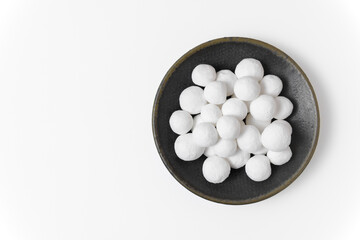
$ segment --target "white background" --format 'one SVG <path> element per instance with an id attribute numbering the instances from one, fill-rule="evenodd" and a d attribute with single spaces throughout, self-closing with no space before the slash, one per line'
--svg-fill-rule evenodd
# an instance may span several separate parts
<path id="1" fill-rule="evenodd" d="M 360 17 L 358 1 L 193 1 L 108 1 L 104 0 L 20 1 L 0 1 L 0 239 L 8 240 L 151 239 L 344 239 L 360 239 L 360 193 L 359 122 Z M 313 85 L 319 101 L 321 116 L 321 134 L 315 155 L 303 174 L 285 190 L 270 199 L 254 204 L 242 206 L 230 206 L 213 203 L 196 196 L 180 185 L 168 172 L 157 154 L 151 131 L 151 112 L 156 90 L 167 70 L 185 52 L 203 42 L 223 36 L 239 36 L 255 38 L 272 44 L 286 52 L 303 68 Z"/>

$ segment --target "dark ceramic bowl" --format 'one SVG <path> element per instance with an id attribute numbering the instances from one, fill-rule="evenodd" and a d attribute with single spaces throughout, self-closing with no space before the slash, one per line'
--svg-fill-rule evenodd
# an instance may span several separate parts
<path id="1" fill-rule="evenodd" d="M 315 150 L 319 133 L 319 109 L 314 91 L 306 75 L 296 63 L 290 57 L 280 50 L 266 43 L 252 39 L 236 37 L 227 37 L 206 42 L 194 48 L 181 57 L 169 70 L 162 81 L 157 92 L 153 108 L 152 123 L 154 139 L 160 156 L 165 165 L 172 175 L 186 188 L 199 196 L 212 201 L 227 204 L 245 204 L 260 201 L 270 197 L 284 189 L 300 175 L 309 162 Z M 174 110 L 180 110 L 179 101 L 179 95 L 186 88 L 194 84 L 191 79 L 191 73 L 194 67 L 203 62 L 214 66 L 216 70 L 227 69 L 234 71 L 237 64 L 241 59 L 250 57 L 260 60 L 263 65 L 265 74 L 275 74 L 282 79 L 284 87 L 280 95 L 285 96 L 291 100 L 294 105 L 293 113 L 287 119 L 293 127 L 292 141 L 290 146 L 293 152 L 292 160 L 281 166 L 272 165 L 272 175 L 266 180 L 262 182 L 254 182 L 247 177 L 243 168 L 236 170 L 232 169 L 229 177 L 222 184 L 213 184 L 206 181 L 202 174 L 202 166 L 205 159 L 204 155 L 198 160 L 187 162 L 180 160 L 174 152 L 174 145 L 177 135 L 170 130 L 169 119 Z"/>

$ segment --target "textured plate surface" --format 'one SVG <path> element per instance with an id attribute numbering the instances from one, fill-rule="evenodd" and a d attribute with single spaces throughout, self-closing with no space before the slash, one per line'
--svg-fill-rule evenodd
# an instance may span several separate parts
<path id="1" fill-rule="evenodd" d="M 228 204 L 242 204 L 251 203 L 266 199 L 284 189 L 300 175 L 310 160 L 315 150 L 319 133 L 319 110 L 314 91 L 307 77 L 297 64 L 288 56 L 277 48 L 263 42 L 253 39 L 234 37 L 229 37 L 214 40 L 201 44 L 188 52 L 177 61 L 168 71 L 160 85 L 156 96 L 153 108 L 152 124 L 155 143 L 162 161 L 173 176 L 185 187 L 199 196 L 212 201 Z M 249 57 L 259 59 L 263 65 L 265 74 L 275 74 L 282 79 L 284 87 L 280 95 L 288 97 L 295 106 L 292 115 L 287 119 L 293 127 L 292 141 L 290 146 L 293 152 L 293 157 L 289 162 L 281 166 L 272 166 L 272 175 L 264 182 L 254 182 L 247 177 L 243 168 L 236 170 L 232 169 L 229 178 L 220 184 L 212 184 L 207 182 L 202 175 L 202 166 L 205 156 L 197 160 L 189 162 L 182 161 L 174 153 L 174 143 L 177 136 L 169 127 L 169 118 L 174 111 L 180 109 L 179 102 L 179 95 L 187 87 L 194 85 L 191 79 L 192 69 L 200 63 L 206 63 L 214 66 L 216 70 L 227 69 L 234 71 L 237 64 L 241 59 Z"/>

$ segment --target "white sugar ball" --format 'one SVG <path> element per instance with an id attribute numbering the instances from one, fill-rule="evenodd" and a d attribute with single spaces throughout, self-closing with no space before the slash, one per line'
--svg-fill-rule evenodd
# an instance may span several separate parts
<path id="1" fill-rule="evenodd" d="M 223 158 L 215 156 L 211 156 L 213 157 L 209 157 L 204 161 L 202 169 L 203 175 L 208 182 L 215 183 L 220 183 L 222 182 L 229 176 L 231 168 L 230 169 L 230 164 Z"/>
<path id="2" fill-rule="evenodd" d="M 272 151 L 268 151 L 267 156 L 269 158 L 271 163 L 275 165 L 282 165 L 286 163 L 290 160 L 292 156 L 292 152 L 289 146 L 285 150 L 278 152 Z"/>
<path id="3" fill-rule="evenodd" d="M 234 88 L 234 92 L 237 98 L 244 101 L 251 101 L 258 97 L 260 93 L 260 86 L 256 79 L 255 79 L 251 77 L 245 77 L 238 79 L 235 83 Z"/>
<path id="4" fill-rule="evenodd" d="M 215 124 L 222 115 L 222 112 L 218 106 L 214 104 L 206 104 L 208 105 L 204 105 L 201 110 L 201 117 L 204 122 L 209 122 Z"/>
<path id="5" fill-rule="evenodd" d="M 233 139 L 237 138 L 240 134 L 241 125 L 240 124 L 239 119 L 238 121 L 235 117 L 229 116 L 223 116 L 217 121 L 216 126 L 216 128 L 218 132 L 220 137 L 226 139 Z"/>
<path id="6" fill-rule="evenodd" d="M 204 153 L 205 149 L 204 147 L 201 147 L 194 143 L 193 133 L 189 133 L 182 135 L 178 136 L 174 144 L 174 147 L 176 155 L 181 159 L 185 161 L 191 161 L 197 159 Z"/>
<path id="7" fill-rule="evenodd" d="M 237 138 L 240 134 L 241 127 L 240 123 L 235 117 L 229 116 L 223 116 L 217 121 L 216 126 L 217 130 L 220 137 L 224 139 L 233 139 Z"/>
<path id="8" fill-rule="evenodd" d="M 194 116 L 193 121 L 193 126 L 191 130 L 193 131 L 196 126 L 201 123 L 204 122 L 204 121 L 201 116 L 201 114 L 197 114 L 199 115 Z"/>
<path id="9" fill-rule="evenodd" d="M 245 103 L 239 99 L 235 98 L 230 98 L 223 104 L 221 109 L 222 113 L 225 117 L 225 115 L 236 117 L 239 120 L 243 120 L 246 116 L 248 111 L 247 107 Z"/>
<path id="10" fill-rule="evenodd" d="M 232 71 L 228 70 L 222 70 L 218 72 L 217 71 L 216 81 L 218 81 L 222 82 L 226 84 L 227 92 L 227 96 L 229 96 L 233 94 L 234 92 L 234 85 L 238 78 L 237 77 Z"/>
<path id="11" fill-rule="evenodd" d="M 245 77 L 249 76 L 254 78 L 258 80 L 256 81 L 260 81 L 263 78 L 264 74 L 264 70 L 260 61 L 257 60 L 252 58 L 246 58 L 244 59 L 238 63 L 237 67 L 236 65 L 235 73 L 238 78 Z"/>
<path id="12" fill-rule="evenodd" d="M 195 86 L 190 86 L 182 91 L 179 98 L 180 108 L 192 114 L 199 114 L 203 105 L 207 104 L 207 103 L 204 97 L 204 91 L 202 88 Z"/>
<path id="13" fill-rule="evenodd" d="M 216 77 L 216 73 L 215 69 L 211 65 L 205 64 L 199 64 L 193 69 L 192 74 L 192 80 L 196 85 L 204 87 L 209 83 L 215 81 Z"/>
<path id="14" fill-rule="evenodd" d="M 237 149 L 236 153 L 234 155 L 230 156 L 227 158 L 229 163 L 230 163 L 231 168 L 236 169 L 238 169 L 244 166 L 249 159 L 250 157 L 250 153 L 244 151 L 240 149 Z"/>
<path id="15" fill-rule="evenodd" d="M 259 150 L 253 153 L 253 154 L 258 155 L 263 155 L 267 153 L 268 152 L 268 148 L 267 150 L 263 145 Z"/>
<path id="16" fill-rule="evenodd" d="M 193 131 L 194 142 L 198 145 L 202 147 L 208 147 L 214 145 L 218 140 L 218 134 L 213 124 L 204 122 L 205 123 L 201 123 L 196 126 Z"/>
<path id="17" fill-rule="evenodd" d="M 274 117 L 277 108 L 275 100 L 272 96 L 266 95 L 261 95 L 250 103 L 250 112 L 253 117 L 254 118 L 258 120 L 264 121 L 268 121 L 272 119 Z"/>
<path id="18" fill-rule="evenodd" d="M 248 160 L 245 166 L 245 171 L 248 177 L 254 181 L 258 182 L 263 181 L 269 178 L 271 174 L 271 167 L 270 163 L 269 158 L 263 155 L 255 155 Z"/>
<path id="19" fill-rule="evenodd" d="M 255 119 L 251 114 L 248 114 L 246 118 L 246 120 L 245 120 L 247 125 L 252 125 L 258 128 L 258 129 L 261 133 L 265 128 L 267 126 L 271 123 L 271 120 L 269 120 L 263 121 Z"/>
<path id="20" fill-rule="evenodd" d="M 279 95 L 283 88 L 283 84 L 280 78 L 274 75 L 267 75 L 265 76 L 264 76 L 260 83 L 261 87 L 261 94 L 264 94 L 269 95 L 275 97 Z"/>
<path id="21" fill-rule="evenodd" d="M 292 127 L 290 124 L 290 123 L 285 120 L 276 120 L 272 122 L 275 123 L 280 123 L 285 125 L 289 130 L 292 135 L 292 130 L 293 132 Z"/>
<path id="22" fill-rule="evenodd" d="M 227 91 L 225 83 L 216 81 L 214 82 L 212 82 L 207 85 L 206 86 L 204 90 L 204 96 L 206 100 L 210 103 L 217 104 L 221 104 L 225 102 L 226 101 Z"/>
<path id="23" fill-rule="evenodd" d="M 285 125 L 286 124 L 273 122 L 268 126 L 265 128 L 261 135 L 261 141 L 264 147 L 265 147 L 271 151 L 282 151 L 284 150 L 290 145 L 291 141 L 291 133 L 290 129 Z"/>
<path id="24" fill-rule="evenodd" d="M 218 142 L 214 145 L 216 155 L 222 157 L 228 157 L 232 155 L 236 152 L 237 146 L 237 145 L 235 140 L 227 139 L 222 139 L 220 138 Z"/>
<path id="25" fill-rule="evenodd" d="M 173 113 L 169 120 L 170 126 L 173 132 L 180 135 L 184 134 L 190 131 L 193 125 L 193 119 L 191 115 L 187 112 L 182 110 L 178 110 L 174 112 Z"/>
<path id="26" fill-rule="evenodd" d="M 281 96 L 277 97 L 276 96 L 275 100 L 277 104 L 277 110 L 274 116 L 274 118 L 279 119 L 284 119 L 290 116 L 293 110 L 293 105 L 291 101 L 288 98 Z"/>
<path id="27" fill-rule="evenodd" d="M 205 148 L 204 155 L 207 157 L 216 156 L 214 144 L 213 146 L 207 147 Z"/>
<path id="28" fill-rule="evenodd" d="M 252 153 L 253 153 L 260 150 L 262 146 L 260 139 L 260 133 L 258 129 L 254 126 L 250 125 L 245 125 L 241 130 L 241 132 L 238 138 L 237 137 L 237 141 L 239 148 L 247 152 Z"/>

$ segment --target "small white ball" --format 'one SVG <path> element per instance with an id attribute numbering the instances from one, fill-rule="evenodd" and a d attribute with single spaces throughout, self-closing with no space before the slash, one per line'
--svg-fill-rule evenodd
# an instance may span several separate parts
<path id="1" fill-rule="evenodd" d="M 253 153 L 253 154 L 258 155 L 263 155 L 267 153 L 268 152 L 268 148 L 267 150 L 263 145 L 259 150 Z"/>
<path id="2" fill-rule="evenodd" d="M 278 152 L 272 151 L 268 151 L 267 156 L 269 158 L 271 163 L 275 165 L 282 165 L 286 163 L 290 160 L 292 156 L 292 152 L 289 146 L 285 150 Z"/>
<path id="3" fill-rule="evenodd" d="M 216 77 L 216 72 L 214 68 L 210 65 L 206 64 L 199 64 L 193 69 L 192 74 L 192 80 L 196 85 L 204 87 L 209 83 L 215 81 Z"/>
<path id="4" fill-rule="evenodd" d="M 266 156 L 262 155 L 255 155 L 248 160 L 245 166 L 245 171 L 248 177 L 254 181 L 258 182 L 263 181 L 269 178 L 271 174 L 271 167 L 269 159 Z"/>
<path id="5" fill-rule="evenodd" d="M 229 96 L 233 94 L 234 92 L 234 85 L 238 78 L 237 77 L 232 71 L 228 70 L 222 70 L 218 72 L 217 73 L 216 81 L 219 81 L 225 83 L 227 88 L 227 96 Z"/>
<path id="6" fill-rule="evenodd" d="M 264 76 L 260 83 L 261 87 L 261 94 L 269 95 L 275 97 L 279 95 L 283 88 L 283 84 L 280 78 L 274 75 L 268 75 Z"/>
<path id="7" fill-rule="evenodd" d="M 237 149 L 236 153 L 234 155 L 230 156 L 227 158 L 229 163 L 230 163 L 231 168 L 236 169 L 238 169 L 244 166 L 245 166 L 246 162 L 248 161 L 250 157 L 250 153 L 244 151 L 240 149 Z"/>
<path id="8" fill-rule="evenodd" d="M 184 134 L 190 131 L 193 125 L 193 119 L 191 115 L 187 112 L 182 110 L 178 110 L 174 112 L 173 112 L 169 120 L 170 126 L 173 132 L 180 135 Z"/>
<path id="9" fill-rule="evenodd" d="M 214 81 L 216 82 L 212 82 L 207 85 L 206 86 L 204 90 L 204 96 L 206 100 L 210 103 L 215 104 L 221 104 L 225 102 L 226 101 L 227 91 L 225 83 Z"/>
<path id="10" fill-rule="evenodd" d="M 291 133 L 290 129 L 285 125 L 286 124 L 273 122 L 268 126 L 265 128 L 261 135 L 261 141 L 264 147 L 271 151 L 281 151 L 285 150 L 290 144 L 291 142 Z"/>
<path id="11" fill-rule="evenodd" d="M 190 113 L 191 114 L 199 114 L 203 105 L 207 104 L 207 103 L 204 97 L 204 90 L 199 87 L 195 86 L 190 86 L 182 91 L 181 95 L 180 93 L 179 101 L 181 109 L 186 111 Z"/>
<path id="12" fill-rule="evenodd" d="M 258 129 L 254 126 L 250 125 L 245 125 L 241 130 L 241 132 L 238 138 L 237 137 L 237 141 L 239 148 L 247 152 L 252 153 L 256 152 L 260 150 L 262 146 L 260 139 L 260 133 Z"/>
<path id="13" fill-rule="evenodd" d="M 193 134 L 191 133 L 190 133 L 178 136 L 176 140 L 175 139 L 174 147 L 176 155 L 181 159 L 185 161 L 191 161 L 197 159 L 204 153 L 205 149 L 204 147 L 201 147 L 194 143 Z"/>
<path id="14" fill-rule="evenodd" d="M 285 119 L 290 116 L 293 110 L 293 105 L 291 101 L 288 98 L 281 96 L 277 97 L 276 96 L 275 100 L 277 104 L 277 110 L 274 116 L 274 118 L 282 120 Z"/>
<path id="15" fill-rule="evenodd" d="M 260 93 L 260 86 L 256 79 L 255 79 L 251 77 L 245 77 L 238 79 L 235 83 L 234 88 L 234 92 L 237 98 L 244 101 L 251 101 L 258 97 Z"/>
<path id="16" fill-rule="evenodd" d="M 213 124 L 204 122 L 205 123 L 201 123 L 196 126 L 193 131 L 194 142 L 198 145 L 202 147 L 208 147 L 214 145 L 218 140 L 218 134 Z"/>
<path id="17" fill-rule="evenodd" d="M 260 81 L 263 78 L 264 74 L 264 70 L 260 61 L 257 60 L 252 58 L 246 58 L 244 59 L 238 63 L 237 67 L 236 65 L 235 73 L 238 78 L 245 77 L 249 76 L 254 78 L 258 80 L 256 81 Z"/>
<path id="18" fill-rule="evenodd" d="M 214 145 L 216 155 L 222 157 L 228 157 L 232 155 L 236 152 L 237 146 L 236 141 L 234 140 L 226 139 L 222 139 L 220 138 L 218 142 Z"/>
<path id="19" fill-rule="evenodd" d="M 237 138 L 240 134 L 241 126 L 239 120 L 234 117 L 230 116 L 223 116 L 221 117 L 220 117 L 216 124 L 216 126 L 219 136 L 224 139 L 233 139 Z"/>
<path id="20" fill-rule="evenodd" d="M 193 121 L 193 126 L 191 130 L 193 131 L 196 126 L 201 123 L 204 122 L 204 121 L 201 116 L 201 114 L 197 114 L 199 115 L 194 116 Z"/>
<path id="21" fill-rule="evenodd" d="M 261 95 L 250 103 L 250 112 L 254 119 L 256 119 L 262 121 L 267 121 L 271 120 L 274 116 L 277 108 L 275 100 L 272 96 L 266 95 Z"/>
<path id="22" fill-rule="evenodd" d="M 215 124 L 222 115 L 222 112 L 218 106 L 214 104 L 206 104 L 208 105 L 204 105 L 201 110 L 201 117 L 204 122 L 209 122 Z"/>
<path id="23" fill-rule="evenodd" d="M 290 123 L 285 120 L 276 120 L 272 122 L 275 123 L 279 123 L 283 124 L 289 129 L 290 133 L 291 134 L 292 134 L 292 130 L 293 132 L 292 127 L 290 124 Z"/>
<path id="24" fill-rule="evenodd" d="M 223 182 L 229 175 L 231 170 L 230 165 L 224 158 L 223 158 L 215 156 L 207 158 L 204 162 L 202 169 L 203 175 L 208 182 L 215 183 L 215 184 Z"/>
<path id="25" fill-rule="evenodd" d="M 216 156 L 214 145 L 213 146 L 207 147 L 205 148 L 204 155 L 207 157 Z"/>
<path id="26" fill-rule="evenodd" d="M 258 128 L 258 129 L 261 133 L 265 128 L 267 126 L 271 123 L 271 120 L 263 121 L 255 119 L 251 114 L 248 114 L 246 118 L 246 120 L 245 120 L 247 125 L 252 125 Z"/>
<path id="27" fill-rule="evenodd" d="M 236 117 L 239 120 L 243 120 L 246 116 L 248 111 L 247 107 L 245 103 L 239 99 L 235 98 L 230 98 L 223 104 L 221 110 L 222 110 L 222 114 L 225 115 Z"/>

